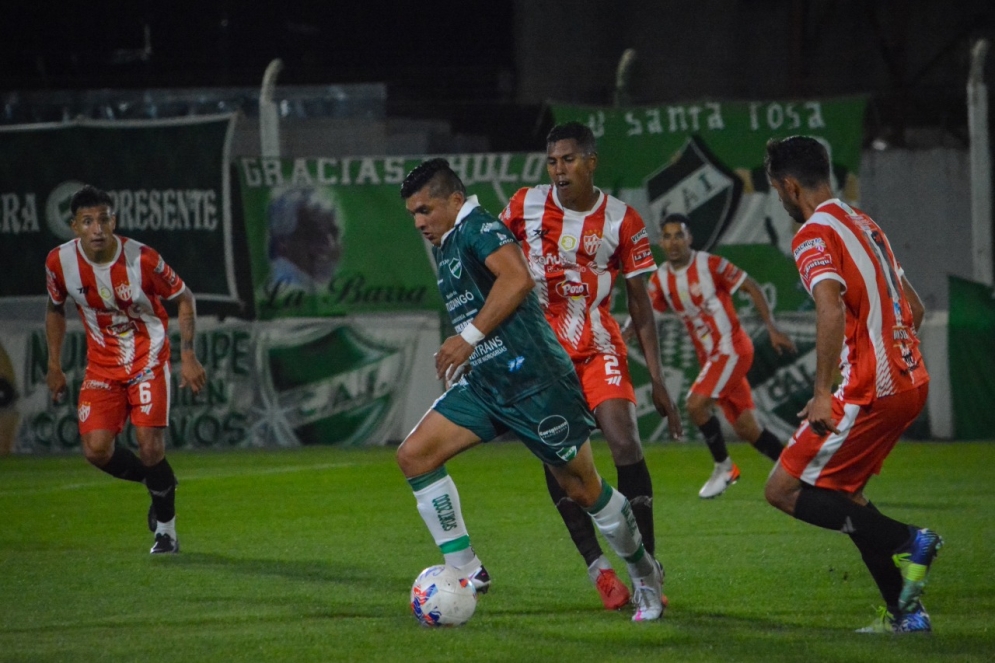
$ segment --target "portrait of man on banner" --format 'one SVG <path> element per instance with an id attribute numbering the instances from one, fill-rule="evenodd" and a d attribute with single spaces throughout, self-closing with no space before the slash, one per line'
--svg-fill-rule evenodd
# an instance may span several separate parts
<path id="1" fill-rule="evenodd" d="M 341 258 L 343 229 L 339 222 L 336 207 L 330 195 L 318 188 L 297 186 L 274 191 L 267 210 L 268 228 L 268 252 L 270 272 L 266 285 L 267 292 L 314 294 L 327 289 Z"/>

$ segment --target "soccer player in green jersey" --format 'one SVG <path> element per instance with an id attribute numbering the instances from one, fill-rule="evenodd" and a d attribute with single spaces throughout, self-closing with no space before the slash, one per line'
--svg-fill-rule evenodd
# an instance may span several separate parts
<path id="1" fill-rule="evenodd" d="M 588 438 L 594 422 L 584 400 L 572 362 L 555 337 L 532 290 L 534 284 L 518 242 L 502 222 L 479 207 L 475 196 L 468 198 L 462 182 L 444 159 L 431 159 L 410 172 L 401 186 L 401 195 L 418 231 L 431 243 L 438 268 L 438 285 L 457 334 L 446 339 L 436 355 L 437 375 L 453 385 L 440 397 L 398 449 L 397 460 L 414 493 L 418 510 L 447 562 L 470 579 L 480 593 L 487 591 L 492 580 L 472 547 L 462 516 L 458 492 L 445 467 L 446 461 L 467 449 L 512 430 L 547 467 L 569 497 L 587 511 L 615 552 L 626 561 L 635 591 L 635 622 L 657 619 L 663 614 L 662 568 L 645 549 L 628 500 L 598 476 Z"/>

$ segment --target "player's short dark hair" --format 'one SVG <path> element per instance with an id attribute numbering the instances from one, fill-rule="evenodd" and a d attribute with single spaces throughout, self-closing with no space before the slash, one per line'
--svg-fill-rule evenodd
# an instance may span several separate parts
<path id="1" fill-rule="evenodd" d="M 824 145 L 817 140 L 807 136 L 792 136 L 782 139 L 771 138 L 767 143 L 764 164 L 766 172 L 771 179 L 779 181 L 790 175 L 796 178 L 803 187 L 814 188 L 830 181 L 830 163 L 828 153 Z"/>
<path id="2" fill-rule="evenodd" d="M 661 229 L 666 225 L 672 223 L 680 223 L 685 225 L 690 231 L 691 225 L 691 221 L 689 217 L 683 214 L 674 212 L 663 214 L 659 224 Z"/>
<path id="3" fill-rule="evenodd" d="M 546 141 L 548 146 L 559 141 L 572 139 L 576 141 L 583 153 L 587 155 L 596 154 L 597 150 L 595 137 L 591 129 L 586 125 L 576 121 L 572 121 L 563 124 L 559 124 L 553 127 L 548 134 Z"/>
<path id="4" fill-rule="evenodd" d="M 464 184 L 451 168 L 448 161 L 443 158 L 435 158 L 424 162 L 410 171 L 401 185 L 400 194 L 402 198 L 406 200 L 426 186 L 430 186 L 429 191 L 430 196 L 434 198 L 444 198 L 456 192 L 461 192 L 465 198 L 466 192 Z"/>
<path id="5" fill-rule="evenodd" d="M 70 203 L 71 214 L 74 216 L 79 209 L 107 205 L 113 212 L 113 200 L 107 192 L 90 185 L 85 185 L 72 196 Z"/>

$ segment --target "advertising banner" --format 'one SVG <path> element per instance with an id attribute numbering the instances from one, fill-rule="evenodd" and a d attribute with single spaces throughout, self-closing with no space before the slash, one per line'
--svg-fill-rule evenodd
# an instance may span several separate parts
<path id="1" fill-rule="evenodd" d="M 45 298 L 44 258 L 52 248 L 75 237 L 70 227 L 70 197 L 86 183 L 107 191 L 114 201 L 117 218 L 116 232 L 154 247 L 202 300 L 233 301 L 237 300 L 232 245 L 229 155 L 235 115 L 148 121 L 105 121 L 81 120 L 56 124 L 0 126 L 0 235 L 0 298 Z"/>
<path id="2" fill-rule="evenodd" d="M 405 175 L 426 157 L 376 157 L 285 159 L 245 157 L 237 159 L 249 249 L 257 315 L 261 319 L 300 316 L 322 316 L 394 311 L 441 310 L 429 245 L 415 228 L 398 192 Z M 497 216 L 518 188 L 537 184 L 545 178 L 545 154 L 492 153 L 446 156 L 465 184 L 469 195 L 477 195 L 481 205 Z"/>
<path id="3" fill-rule="evenodd" d="M 381 445 L 402 439 L 441 392 L 441 384 L 435 379 L 432 355 L 438 347 L 439 327 L 435 313 L 313 320 L 291 320 L 262 323 L 201 321 L 194 345 L 207 374 L 209 382 L 199 395 L 178 387 L 180 369 L 178 333 L 172 325 L 172 398 L 167 443 L 170 448 L 238 448 L 311 445 Z M 63 363 L 71 394 L 65 403 L 52 405 L 46 384 L 47 352 L 44 325 L 0 323 L 0 452 L 42 453 L 79 450 L 77 418 L 78 396 L 86 365 L 86 340 L 83 328 L 73 320 L 63 347 Z M 128 445 L 137 445 L 130 422 L 121 437 Z"/>

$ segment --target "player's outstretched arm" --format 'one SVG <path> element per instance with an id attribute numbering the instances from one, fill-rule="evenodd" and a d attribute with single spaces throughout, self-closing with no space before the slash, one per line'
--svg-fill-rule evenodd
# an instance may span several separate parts
<path id="1" fill-rule="evenodd" d="M 747 277 L 740 288 L 749 295 L 757 311 L 766 325 L 771 343 L 775 350 L 779 354 L 786 350 L 792 353 L 796 353 L 797 349 L 790 337 L 779 329 L 776 324 L 765 296 L 758 283 L 751 277 Z"/>
<path id="2" fill-rule="evenodd" d="M 442 345 L 435 358 L 438 379 L 444 379 L 453 367 L 458 367 L 469 359 L 476 344 L 495 329 L 519 307 L 534 286 L 534 282 L 526 264 L 520 247 L 516 244 L 507 244 L 488 255 L 484 264 L 496 277 L 482 308 L 462 333 L 448 338 Z"/>
<path id="3" fill-rule="evenodd" d="M 914 327 L 918 332 L 924 317 L 925 309 L 923 304 L 917 293 L 903 273 L 901 280 L 904 293 L 912 311 Z"/>
<path id="4" fill-rule="evenodd" d="M 189 289 L 185 288 L 176 298 L 178 309 L 178 321 L 181 343 L 181 378 L 179 386 L 184 387 L 189 386 L 194 393 L 199 393 L 206 383 L 206 372 L 196 356 L 194 347 L 196 312 L 195 298 Z"/>
<path id="5" fill-rule="evenodd" d="M 65 304 L 55 304 L 50 298 L 47 304 L 45 329 L 48 349 L 48 368 L 46 376 L 46 380 L 53 402 L 60 403 L 68 394 L 66 377 L 61 367 L 61 351 L 66 332 L 66 325 Z"/>
<path id="6" fill-rule="evenodd" d="M 681 439 L 683 435 L 682 422 L 674 402 L 667 391 L 663 378 L 659 354 L 659 345 L 653 308 L 646 288 L 646 284 L 642 275 L 636 275 L 625 280 L 630 318 L 627 328 L 634 330 L 643 353 L 651 378 L 652 399 L 655 407 L 659 414 L 667 419 L 671 435 L 675 439 Z"/>

